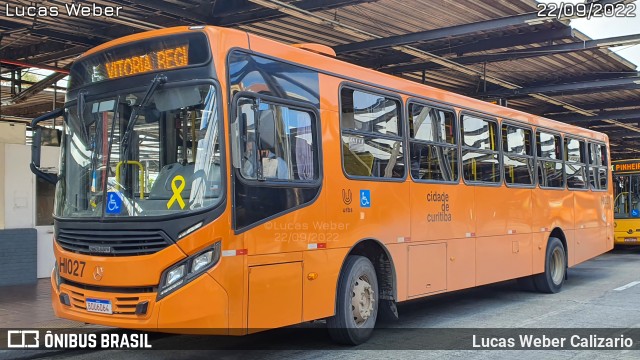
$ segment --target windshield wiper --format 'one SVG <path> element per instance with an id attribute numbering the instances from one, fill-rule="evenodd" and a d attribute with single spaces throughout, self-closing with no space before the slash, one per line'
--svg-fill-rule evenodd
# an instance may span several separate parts
<path id="1" fill-rule="evenodd" d="M 124 150 L 122 161 L 128 161 L 129 154 L 131 149 L 130 142 L 131 144 L 132 131 L 138 118 L 142 108 L 147 105 L 153 95 L 160 85 L 167 83 L 167 77 L 163 74 L 157 74 L 149 85 L 140 103 L 133 107 L 127 126 L 124 132 L 122 146 Z M 124 166 L 123 177 L 122 175 L 123 182 L 126 182 L 127 176 L 127 166 Z M 119 179 L 115 180 L 119 182 Z"/>
<path id="2" fill-rule="evenodd" d="M 84 117 L 84 113 L 86 105 L 85 99 L 87 92 L 86 90 L 80 90 L 77 95 L 76 108 L 77 117 L 80 122 L 80 127 L 82 131 L 82 135 L 83 135 L 86 142 L 89 143 L 90 141 L 88 132 Z"/>
<path id="3" fill-rule="evenodd" d="M 143 107 L 147 105 L 152 96 L 160 85 L 166 83 L 167 79 L 164 74 L 157 74 L 154 78 L 148 87 L 143 98 L 139 104 L 134 107 L 130 116 L 127 126 L 123 135 L 123 146 L 125 150 L 125 154 L 124 158 L 125 162 L 127 159 L 130 147 L 128 145 L 130 141 L 129 137 L 132 130 L 136 123 L 139 116 L 140 111 Z"/>

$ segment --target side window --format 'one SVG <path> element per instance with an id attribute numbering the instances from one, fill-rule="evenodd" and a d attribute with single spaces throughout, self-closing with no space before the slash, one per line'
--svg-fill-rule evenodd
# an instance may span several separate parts
<path id="1" fill-rule="evenodd" d="M 609 187 L 607 185 L 608 177 L 608 161 L 606 151 L 606 146 L 602 144 L 590 143 L 589 146 L 589 173 L 590 185 L 592 189 L 601 190 L 605 190 Z"/>
<path id="2" fill-rule="evenodd" d="M 564 188 L 564 175 L 562 157 L 562 143 L 560 135 L 538 131 L 536 135 L 537 164 L 538 182 L 541 187 L 554 188 Z"/>
<path id="3" fill-rule="evenodd" d="M 571 189 L 587 189 L 588 187 L 586 172 L 586 149 L 585 142 L 567 137 L 565 139 L 565 166 L 567 187 Z"/>
<path id="4" fill-rule="evenodd" d="M 410 103 L 408 109 L 408 116 L 410 132 L 410 153 L 411 175 L 414 180 L 453 181 L 458 181 L 458 160 L 456 140 L 455 117 L 453 112 L 418 104 Z"/>
<path id="5" fill-rule="evenodd" d="M 231 132 L 232 162 L 236 176 L 232 177 L 234 194 L 233 199 L 233 228 L 241 231 L 261 222 L 313 202 L 320 191 L 321 169 L 319 165 L 320 151 L 318 120 L 315 112 L 304 105 L 289 105 L 271 97 L 236 96 L 236 116 L 230 124 Z"/>
<path id="6" fill-rule="evenodd" d="M 344 169 L 348 175 L 357 176 L 387 178 L 403 178 L 405 174 L 403 152 L 403 143 L 401 129 L 400 104 L 396 99 L 359 90 L 344 88 L 341 91 L 341 128 L 343 163 Z"/>
<path id="7" fill-rule="evenodd" d="M 238 116 L 240 120 L 241 148 L 242 157 L 240 163 L 240 173 L 245 179 L 299 182 L 309 182 L 318 178 L 318 152 L 314 134 L 316 120 L 313 112 L 248 98 L 240 98 L 238 104 Z"/>
<path id="8" fill-rule="evenodd" d="M 532 145 L 532 130 L 504 124 L 502 128 L 503 157 L 504 169 L 504 177 L 507 184 L 532 185 L 534 182 L 534 163 Z"/>
<path id="9" fill-rule="evenodd" d="M 462 154 L 463 174 L 465 180 L 472 181 L 494 183 L 500 183 L 500 167 L 497 137 L 497 122 L 483 119 L 469 115 L 463 115 L 461 119 Z"/>

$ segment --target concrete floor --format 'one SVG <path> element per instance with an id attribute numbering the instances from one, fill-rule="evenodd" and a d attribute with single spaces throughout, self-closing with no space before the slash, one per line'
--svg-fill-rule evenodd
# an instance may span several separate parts
<path id="1" fill-rule="evenodd" d="M 158 359 L 210 359 L 214 358 L 235 359 L 278 359 L 282 358 L 327 359 L 353 358 L 358 359 L 386 358 L 397 359 L 415 358 L 436 359 L 545 359 L 551 358 L 584 359 L 638 359 L 638 350 L 547 350 L 543 351 L 525 350 L 460 350 L 471 347 L 468 334 L 476 332 L 485 333 L 477 328 L 494 328 L 499 336 L 518 336 L 518 328 L 535 328 L 551 333 L 553 328 L 576 328 L 575 333 L 581 333 L 580 329 L 609 328 L 632 329 L 637 349 L 640 338 L 640 285 L 615 290 L 640 279 L 640 247 L 618 249 L 569 269 L 569 277 L 560 293 L 551 295 L 520 291 L 515 280 L 404 303 L 399 306 L 400 321 L 384 324 L 385 329 L 377 329 L 368 343 L 352 349 L 331 344 L 322 323 L 307 324 L 297 329 L 281 329 L 244 337 L 189 337 L 173 335 L 157 335 L 152 337 L 152 347 L 170 349 L 162 351 L 121 351 L 38 353 L 31 354 L 40 358 L 63 359 L 145 359 L 151 357 Z M 24 352 L 0 351 L 0 359 L 31 356 Z M 416 349 L 443 349 L 450 346 L 459 350 L 411 350 Z M 188 350 L 206 348 L 227 350 Z"/>

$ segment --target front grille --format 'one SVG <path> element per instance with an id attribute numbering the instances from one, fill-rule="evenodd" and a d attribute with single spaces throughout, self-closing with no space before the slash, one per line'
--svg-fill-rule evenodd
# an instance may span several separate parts
<path id="1" fill-rule="evenodd" d="M 167 235 L 160 231 L 140 230 L 141 231 L 105 230 L 57 229 L 56 240 L 61 247 L 68 251 L 80 254 L 100 256 L 127 256 L 146 255 L 155 253 L 173 244 Z"/>
<path id="2" fill-rule="evenodd" d="M 139 301 L 139 297 L 116 297 L 113 302 L 112 307 L 113 314 L 120 315 L 136 316 L 136 307 Z M 71 291 L 70 297 L 71 299 L 71 306 L 77 309 L 86 310 L 86 298 L 84 293 L 79 292 L 75 291 Z"/>
<path id="3" fill-rule="evenodd" d="M 138 294 L 149 293 L 153 293 L 157 291 L 157 288 L 152 286 L 136 287 L 125 287 L 103 286 L 92 285 L 79 283 L 65 278 L 61 278 L 60 281 L 61 285 L 63 284 L 71 286 L 79 289 L 91 291 L 96 292 L 115 293 Z"/>

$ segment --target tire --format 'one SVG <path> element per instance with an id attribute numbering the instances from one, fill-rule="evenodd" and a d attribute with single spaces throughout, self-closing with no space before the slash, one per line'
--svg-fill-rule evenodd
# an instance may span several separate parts
<path id="1" fill-rule="evenodd" d="M 378 283 L 375 270 L 368 258 L 361 256 L 348 256 L 341 272 L 338 283 L 335 315 L 327 319 L 327 325 L 330 336 L 335 342 L 348 345 L 356 345 L 366 342 L 371 336 L 377 319 L 379 299 Z M 361 300 L 356 302 L 356 298 Z"/>
<path id="2" fill-rule="evenodd" d="M 534 276 L 533 279 L 536 287 L 540 292 L 547 293 L 556 293 L 560 291 L 565 279 L 567 267 L 567 261 L 566 252 L 564 247 L 559 239 L 551 236 L 547 245 L 545 260 L 545 271 L 542 273 Z"/>

